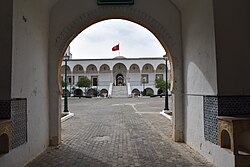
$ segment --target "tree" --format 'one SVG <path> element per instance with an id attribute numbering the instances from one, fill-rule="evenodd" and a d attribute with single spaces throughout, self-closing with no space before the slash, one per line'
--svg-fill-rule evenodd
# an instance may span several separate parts
<path id="1" fill-rule="evenodd" d="M 65 87 L 65 82 L 66 81 L 62 80 L 62 87 Z"/>
<path id="2" fill-rule="evenodd" d="M 91 84 L 90 78 L 89 80 L 87 76 L 83 76 L 83 78 L 82 76 L 78 82 L 77 81 L 77 86 L 80 87 L 85 87 L 85 93 L 86 91 L 86 87 L 89 88 Z"/>
<path id="3" fill-rule="evenodd" d="M 160 89 L 164 91 L 165 93 L 166 87 L 166 81 L 165 81 L 161 78 L 157 78 L 155 81 L 155 87 Z M 170 88 L 170 84 L 168 82 L 167 89 L 169 89 Z"/>

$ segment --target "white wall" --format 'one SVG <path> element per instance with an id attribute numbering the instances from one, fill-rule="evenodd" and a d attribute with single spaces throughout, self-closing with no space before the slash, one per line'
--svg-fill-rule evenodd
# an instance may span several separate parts
<path id="1" fill-rule="evenodd" d="M 4 82 L 2 80 L 0 83 L 0 91 L 1 93 L 0 100 L 10 100 L 11 98 L 11 73 L 12 53 L 12 26 L 13 22 L 12 19 L 13 9 L 13 4 L 12 0 L 1 0 L 0 3 L 0 18 L 1 22 L 0 27 L 0 55 L 1 59 L 0 64 L 0 69 L 1 77 Z"/>
<path id="2" fill-rule="evenodd" d="M 250 79 L 249 75 L 250 67 L 250 9 L 250 4 L 249 0 L 242 0 L 238 1 L 234 0 L 220 0 L 218 1 L 214 0 L 215 25 L 216 27 L 215 31 L 216 39 L 216 46 L 218 70 L 218 95 L 250 95 Z"/>
<path id="3" fill-rule="evenodd" d="M 190 0 L 193 1 L 185 5 L 185 8 L 181 10 L 182 18 L 182 30 L 184 62 L 185 94 L 206 95 L 213 95 L 217 93 L 217 84 L 216 65 L 215 42 L 214 36 L 214 32 L 213 11 L 212 0 L 198 1 L 200 0 Z"/>
<path id="4" fill-rule="evenodd" d="M 185 113 L 185 139 L 186 143 L 206 157 L 210 162 L 217 166 L 223 167 L 233 166 L 234 160 L 232 154 L 220 149 L 220 147 L 208 141 L 205 141 L 204 134 L 204 126 L 203 103 L 203 95 L 217 95 L 218 92 L 217 87 L 217 70 L 215 46 L 214 20 L 213 11 L 213 0 L 207 0 L 203 1 L 197 0 L 192 0 L 181 7 L 180 6 L 182 18 L 182 27 L 184 66 L 184 81 L 185 103 L 186 108 L 184 109 Z M 224 161 L 226 157 L 227 161 Z"/>
<path id="5" fill-rule="evenodd" d="M 234 165 L 234 157 L 233 153 L 227 150 L 221 149 L 220 146 L 214 144 L 209 141 L 206 141 L 204 137 L 204 121 L 203 102 L 203 98 L 199 96 L 186 96 L 185 103 L 185 104 L 187 108 L 185 109 L 186 113 L 186 143 L 201 154 L 210 162 L 214 165 L 218 167 L 233 167 Z"/>
<path id="6" fill-rule="evenodd" d="M 28 142 L 10 151 L 11 152 L 0 157 L 0 167 L 19 167 L 23 166 L 43 151 L 48 146 L 49 130 L 49 120 L 48 77 L 48 32 L 49 28 L 48 24 L 49 20 L 49 14 L 48 7 L 43 3 L 38 0 L 26 1 L 14 0 L 13 39 L 13 46 L 12 50 L 13 54 L 12 59 L 12 83 L 11 98 L 27 98 L 27 111 L 28 127 L 27 131 L 28 137 Z"/>
<path id="7" fill-rule="evenodd" d="M 99 81 L 98 86 L 104 86 L 109 87 L 110 83 L 112 83 L 112 78 L 110 73 L 99 73 L 98 78 L 98 83 Z"/>

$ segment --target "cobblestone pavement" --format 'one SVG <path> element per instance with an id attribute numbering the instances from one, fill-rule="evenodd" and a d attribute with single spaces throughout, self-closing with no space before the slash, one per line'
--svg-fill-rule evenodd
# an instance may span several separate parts
<path id="1" fill-rule="evenodd" d="M 166 118 L 159 114 L 163 107 L 164 98 L 143 98 L 92 99 L 73 99 L 69 100 L 69 108 L 71 112 L 74 112 L 75 116 L 65 122 L 62 123 L 62 144 L 57 147 L 52 147 L 48 149 L 34 160 L 26 166 L 29 167 L 104 167 L 108 166 L 113 167 L 163 167 L 194 166 L 198 167 L 203 166 L 213 166 L 207 162 L 201 156 L 186 145 L 182 143 L 176 143 L 171 140 L 171 122 Z"/>

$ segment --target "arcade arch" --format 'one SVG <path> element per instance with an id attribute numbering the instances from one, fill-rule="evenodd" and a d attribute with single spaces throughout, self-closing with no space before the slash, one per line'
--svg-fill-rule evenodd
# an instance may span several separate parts
<path id="1" fill-rule="evenodd" d="M 147 63 L 149 64 L 145 64 L 142 68 L 142 73 L 153 73 L 154 72 L 154 68 L 151 64 Z"/>
<path id="2" fill-rule="evenodd" d="M 84 70 L 82 66 L 78 64 L 74 66 L 73 71 L 74 74 L 80 74 L 84 73 Z"/>
<path id="3" fill-rule="evenodd" d="M 166 65 L 164 64 L 159 64 L 156 69 L 156 72 L 159 73 L 165 72 L 166 68 Z"/>
<path id="4" fill-rule="evenodd" d="M 83 91 L 80 89 L 75 89 L 74 92 L 74 96 L 83 96 Z"/>
<path id="5" fill-rule="evenodd" d="M 61 73 L 64 74 L 65 72 L 65 66 L 64 64 L 61 68 Z M 67 73 L 70 73 L 71 71 L 70 67 L 67 65 Z"/>
<path id="6" fill-rule="evenodd" d="M 86 69 L 86 73 L 97 73 L 98 71 L 97 72 L 97 67 L 95 65 L 91 64 L 89 65 L 88 65 Z"/>
<path id="7" fill-rule="evenodd" d="M 139 96 L 140 95 L 140 91 L 139 90 L 135 88 L 135 89 L 132 90 L 132 92 L 134 95 L 135 96 Z"/>
<path id="8" fill-rule="evenodd" d="M 146 95 L 154 95 L 154 90 L 151 88 L 147 88 L 145 89 L 146 93 L 145 91 Z"/>
<path id="9" fill-rule="evenodd" d="M 59 79 L 59 68 L 63 58 L 64 53 L 71 40 L 73 40 L 76 35 L 89 26 L 99 21 L 118 18 L 121 19 L 125 19 L 137 23 L 152 32 L 160 42 L 164 48 L 170 61 L 172 77 L 173 77 L 172 83 L 173 105 L 173 137 L 175 141 L 183 141 L 184 137 L 184 126 L 182 104 L 182 92 L 183 88 L 182 75 L 182 67 L 181 46 L 180 29 L 172 27 L 180 27 L 179 22 L 180 24 L 179 12 L 174 5 L 169 4 L 166 10 L 159 5 L 159 11 L 162 15 L 171 16 L 171 19 L 167 18 L 156 20 L 157 16 L 157 13 L 151 12 L 151 8 L 148 8 L 142 11 L 140 9 L 124 7 L 111 7 L 90 9 L 86 12 L 83 13 L 79 11 L 79 13 L 76 12 L 76 16 L 66 20 L 61 19 L 63 16 L 57 14 L 60 8 L 55 7 L 52 15 L 51 16 L 51 31 L 54 32 L 50 37 L 50 55 L 57 55 L 49 57 L 50 61 L 49 70 L 49 80 L 50 86 L 52 89 L 54 84 L 59 86 L 54 91 L 50 91 L 50 123 L 51 121 L 50 130 L 50 145 L 57 145 L 60 141 L 60 125 L 58 116 L 58 112 L 61 111 L 59 103 L 60 99 L 57 97 L 62 93 L 60 86 Z M 148 66 L 150 68 L 141 68 L 145 71 L 154 72 L 154 69 Z M 61 26 L 55 25 L 59 18 Z M 176 18 L 176 22 L 172 22 L 173 18 Z M 57 67 L 53 66 L 58 63 Z M 125 75 L 123 79 L 127 79 Z M 114 76 L 118 75 L 117 72 Z"/>
<path id="10" fill-rule="evenodd" d="M 110 68 L 107 64 L 103 64 L 103 66 L 102 64 L 99 70 L 100 73 L 109 73 L 110 72 Z"/>
<path id="11" fill-rule="evenodd" d="M 129 69 L 129 72 L 132 73 L 139 73 L 140 71 L 140 69 L 138 65 L 136 64 L 132 64 Z"/>
<path id="12" fill-rule="evenodd" d="M 100 96 L 103 97 L 107 97 L 108 93 L 108 90 L 106 89 L 102 89 L 100 92 Z"/>

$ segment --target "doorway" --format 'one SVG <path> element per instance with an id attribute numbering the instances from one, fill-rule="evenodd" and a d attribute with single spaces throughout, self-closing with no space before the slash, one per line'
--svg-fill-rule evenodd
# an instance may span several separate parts
<path id="1" fill-rule="evenodd" d="M 124 76 L 122 74 L 118 74 L 116 77 L 116 86 L 124 86 L 125 85 L 124 80 Z"/>

